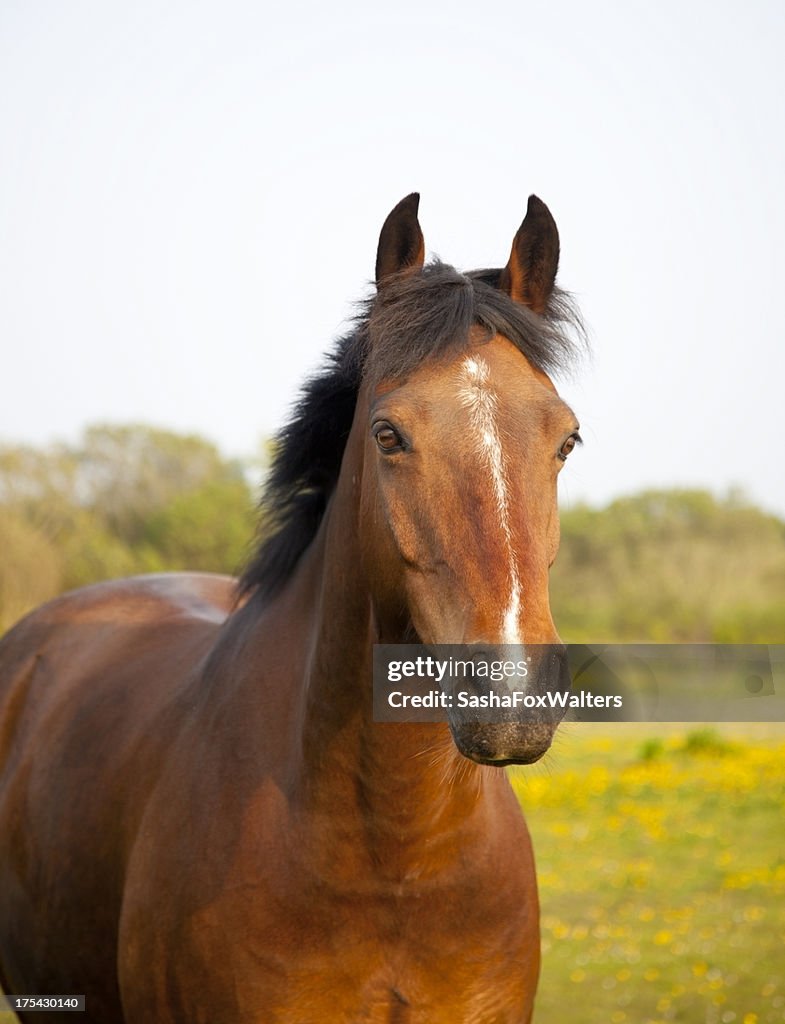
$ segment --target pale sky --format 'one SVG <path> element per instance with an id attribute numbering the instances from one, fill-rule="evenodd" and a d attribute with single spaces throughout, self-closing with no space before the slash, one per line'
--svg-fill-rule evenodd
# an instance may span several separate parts
<path id="1" fill-rule="evenodd" d="M 421 191 L 420 217 L 429 251 L 463 269 L 504 263 L 531 191 L 550 205 L 562 238 L 561 285 L 577 294 L 592 337 L 594 359 L 557 384 L 580 418 L 585 445 L 561 476 L 563 504 L 584 499 L 596 504 L 646 486 L 741 487 L 761 505 L 785 515 L 782 387 L 785 380 L 785 132 L 785 5 L 778 2 L 467 2 L 319 3 L 3 0 L 0 20 L 0 442 L 74 440 L 86 423 L 139 421 L 205 434 L 230 455 L 249 455 L 283 420 L 304 374 L 317 367 L 372 275 L 379 228 L 391 207 L 411 190 Z"/>

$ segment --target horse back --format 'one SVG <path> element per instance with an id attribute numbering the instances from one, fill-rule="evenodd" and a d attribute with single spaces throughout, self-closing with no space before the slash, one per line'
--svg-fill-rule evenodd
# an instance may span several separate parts
<path id="1" fill-rule="evenodd" d="M 0 641 L 0 982 L 8 992 L 88 992 L 88 1020 L 122 1021 L 116 978 L 117 938 L 126 864 L 143 812 L 189 696 L 189 687 L 234 602 L 234 583 L 226 577 L 186 574 L 144 577 L 96 585 L 56 599 L 25 618 Z"/>

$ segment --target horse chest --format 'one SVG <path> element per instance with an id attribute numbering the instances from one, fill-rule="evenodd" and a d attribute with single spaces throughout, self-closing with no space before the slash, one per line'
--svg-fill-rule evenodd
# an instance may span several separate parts
<path id="1" fill-rule="evenodd" d="M 210 961 L 210 975 L 200 969 L 197 979 L 189 970 L 180 989 L 177 969 L 167 971 L 168 994 L 156 1010 L 156 1020 L 178 1024 L 184 1021 L 209 1024 L 260 1024 L 278 1020 L 284 1024 L 524 1024 L 529 1018 L 540 960 L 534 951 L 503 949 L 465 938 L 459 951 L 453 943 L 417 944 L 406 950 L 401 944 L 382 941 L 356 928 L 351 932 L 341 928 L 314 935 L 296 951 L 282 935 L 270 935 L 265 942 L 231 943 Z M 135 1024 L 137 1018 L 129 1015 L 129 1024 Z"/>
<path id="2" fill-rule="evenodd" d="M 148 935 L 140 979 L 140 1021 L 148 1019 L 151 989 L 160 993 L 155 1020 L 212 1024 L 279 1021 L 289 1024 L 447 1024 L 517 1024 L 528 1020 L 539 967 L 539 943 L 536 896 L 525 856 L 510 858 L 505 884 L 496 876 L 495 892 L 489 891 L 485 869 L 454 873 L 448 878 L 413 878 L 395 883 L 355 867 L 325 881 L 294 860 L 280 861 L 227 875 L 226 885 L 199 906 L 173 908 L 173 920 L 190 922 L 172 932 L 158 914 L 161 927 Z M 130 978 L 123 998 L 132 1006 L 137 982 Z"/>
<path id="3" fill-rule="evenodd" d="M 334 893 L 304 889 L 282 908 L 284 887 L 272 902 L 268 899 L 243 923 L 236 900 L 227 915 L 234 920 L 236 939 L 229 938 L 223 954 L 232 963 L 231 992 L 241 1000 L 233 1012 L 235 1020 L 256 1020 L 255 1009 L 261 1006 L 274 1015 L 257 1018 L 297 1022 L 366 1022 L 372 1024 L 421 1024 L 493 1022 L 504 1024 L 526 1020 L 539 966 L 536 911 L 529 900 L 505 908 L 483 904 L 481 892 L 464 885 L 424 892 L 404 885 L 398 892 Z"/>

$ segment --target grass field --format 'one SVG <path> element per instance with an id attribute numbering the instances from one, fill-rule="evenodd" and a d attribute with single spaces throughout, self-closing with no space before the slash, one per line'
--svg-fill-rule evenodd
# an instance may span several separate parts
<path id="1" fill-rule="evenodd" d="M 534 838 L 541 899 L 543 967 L 534 1024 L 667 1024 L 760 1024 L 785 1021 L 785 733 L 782 726 L 667 727 L 631 726 L 574 726 L 560 734 L 555 751 L 541 769 L 514 770 L 512 777 Z"/>
<path id="2" fill-rule="evenodd" d="M 781 1024 L 785 1019 L 785 726 L 726 725 L 714 728 L 639 725 L 572 726 L 561 729 L 554 750 L 541 765 L 510 771 L 534 838 L 541 898 L 543 968 L 533 1024 Z M 1 1024 L 16 1020 L 12 1014 L 0 1012 Z"/>

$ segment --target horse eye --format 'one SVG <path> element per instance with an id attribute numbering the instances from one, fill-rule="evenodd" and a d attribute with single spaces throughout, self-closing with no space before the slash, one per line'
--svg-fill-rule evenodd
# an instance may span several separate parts
<path id="1" fill-rule="evenodd" d="M 401 449 L 403 445 L 402 439 L 395 429 L 386 424 L 379 427 L 375 433 L 375 439 L 380 450 L 387 453 L 396 451 Z"/>
<path id="2" fill-rule="evenodd" d="M 572 452 L 576 445 L 582 443 L 580 436 L 576 433 L 569 436 L 562 445 L 559 451 L 558 456 L 562 461 L 566 461 L 567 456 Z"/>

